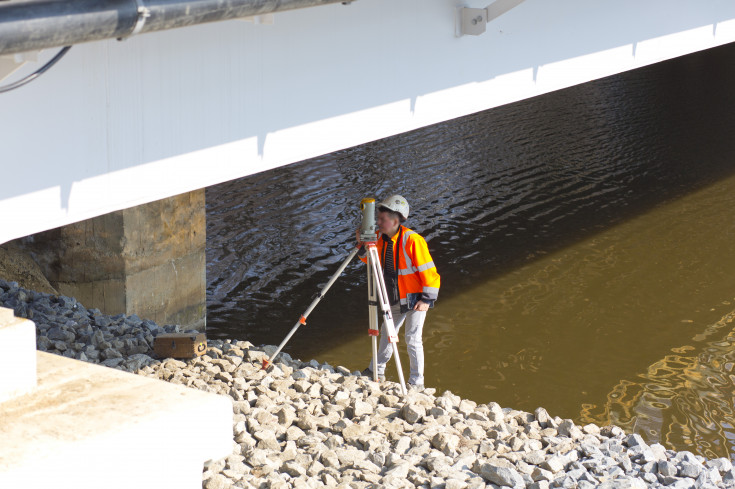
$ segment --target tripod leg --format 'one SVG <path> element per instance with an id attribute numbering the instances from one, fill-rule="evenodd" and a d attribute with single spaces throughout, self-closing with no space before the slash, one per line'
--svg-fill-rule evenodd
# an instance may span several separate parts
<path id="1" fill-rule="evenodd" d="M 396 364 L 399 380 L 402 390 L 403 395 L 406 395 L 407 392 L 403 373 L 397 343 L 392 343 L 394 355 L 396 360 Z"/>
<path id="2" fill-rule="evenodd" d="M 377 285 L 376 290 L 377 301 L 384 319 L 384 323 L 386 328 L 385 334 L 388 334 L 388 339 L 392 346 L 398 372 L 399 379 L 403 395 L 407 393 L 399 354 L 397 344 L 398 339 L 393 320 L 384 279 L 380 267 L 380 262 L 376 246 L 373 244 L 368 244 L 368 267 L 373 276 L 373 283 Z"/>
<path id="3" fill-rule="evenodd" d="M 369 316 L 369 328 L 368 332 L 372 340 L 372 364 L 371 368 L 373 375 L 373 381 L 378 382 L 378 374 L 377 370 L 378 366 L 377 355 L 377 337 L 379 333 L 378 326 L 378 304 L 376 294 L 376 285 L 370 266 L 367 266 L 367 273 L 368 294 Z"/>
<path id="4" fill-rule="evenodd" d="M 371 337 L 372 343 L 372 352 L 373 360 L 372 362 L 373 380 L 377 382 L 378 381 L 377 362 L 377 339 L 376 335 Z"/>
<path id="5" fill-rule="evenodd" d="M 321 290 L 302 315 L 291 330 L 278 347 L 276 351 L 272 354 L 270 359 L 264 358 L 262 362 L 262 368 L 263 370 L 267 369 L 299 327 L 306 324 L 306 319 L 319 302 L 342 273 L 349 263 L 356 255 L 360 248 L 356 246 L 339 267 L 326 284 Z"/>

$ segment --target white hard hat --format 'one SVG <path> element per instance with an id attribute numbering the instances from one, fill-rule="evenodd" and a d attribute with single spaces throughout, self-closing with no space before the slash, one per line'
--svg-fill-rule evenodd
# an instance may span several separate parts
<path id="1" fill-rule="evenodd" d="M 409 205 L 406 199 L 400 195 L 396 194 L 392 195 L 384 200 L 378 205 L 378 209 L 383 207 L 400 214 L 403 222 L 407 219 L 409 214 Z"/>

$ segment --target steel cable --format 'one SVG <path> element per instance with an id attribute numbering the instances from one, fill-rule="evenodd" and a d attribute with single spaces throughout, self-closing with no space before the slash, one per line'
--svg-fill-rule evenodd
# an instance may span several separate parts
<path id="1" fill-rule="evenodd" d="M 45 72 L 61 59 L 71 48 L 71 46 L 65 46 L 50 60 L 43 66 L 31 74 L 15 82 L 4 86 L 0 86 L 0 93 L 4 93 L 22 86 L 32 81 Z"/>

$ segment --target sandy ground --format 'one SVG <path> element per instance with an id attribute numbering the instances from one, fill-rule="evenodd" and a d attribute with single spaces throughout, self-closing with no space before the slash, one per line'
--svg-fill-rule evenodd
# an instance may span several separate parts
<path id="1" fill-rule="evenodd" d="M 40 268 L 27 252 L 14 242 L 10 242 L 0 246 L 0 278 L 9 281 L 15 281 L 22 287 L 28 289 L 58 295 L 58 292 L 51 285 L 43 274 Z"/>

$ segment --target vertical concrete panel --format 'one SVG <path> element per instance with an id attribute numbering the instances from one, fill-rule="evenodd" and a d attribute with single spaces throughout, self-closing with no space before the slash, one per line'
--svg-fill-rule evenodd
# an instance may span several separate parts
<path id="1" fill-rule="evenodd" d="M 179 323 L 202 329 L 205 324 L 206 296 L 205 251 L 206 237 L 205 194 L 204 188 L 123 211 L 124 233 L 124 244 L 122 255 L 126 265 L 126 312 L 155 320 L 160 323 Z"/>
<path id="2" fill-rule="evenodd" d="M 24 244 L 33 252 L 36 260 L 51 284 L 63 295 L 75 297 L 88 307 L 95 307 L 112 314 L 125 312 L 125 264 L 121 254 L 123 234 L 123 214 L 119 211 L 35 235 Z"/>
<path id="3" fill-rule="evenodd" d="M 32 251 L 48 280 L 61 294 L 74 297 L 87 307 L 99 309 L 108 314 L 133 314 L 164 324 L 178 324 L 203 330 L 206 316 L 206 262 L 205 253 L 206 235 L 205 190 L 201 189 L 195 191 L 112 213 L 35 235 L 26 241 L 25 246 Z"/>

